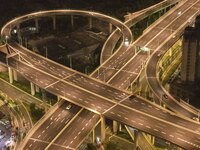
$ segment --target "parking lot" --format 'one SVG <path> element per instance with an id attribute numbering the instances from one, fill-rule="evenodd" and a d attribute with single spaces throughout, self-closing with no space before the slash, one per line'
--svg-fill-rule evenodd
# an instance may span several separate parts
<path id="1" fill-rule="evenodd" d="M 11 136 L 11 124 L 9 120 L 5 119 L 1 119 L 0 122 L 0 149 L 5 149 L 5 147 L 9 147 L 11 143 L 12 144 L 13 144 L 15 139 L 15 137 L 13 136 Z"/>

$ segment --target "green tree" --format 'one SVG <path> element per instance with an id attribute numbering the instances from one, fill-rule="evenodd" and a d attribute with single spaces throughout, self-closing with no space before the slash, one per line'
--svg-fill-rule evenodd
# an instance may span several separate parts
<path id="1" fill-rule="evenodd" d="M 117 150 L 118 144 L 118 143 L 111 141 L 110 141 L 106 143 L 106 150 Z"/>
<path id="2" fill-rule="evenodd" d="M 35 103 L 31 103 L 29 107 L 30 107 L 30 112 L 32 117 L 34 121 L 38 121 L 44 114 L 45 113 L 44 109 L 36 107 Z"/>
<path id="3" fill-rule="evenodd" d="M 96 148 L 92 143 L 88 143 L 87 146 L 87 150 L 96 150 Z"/>

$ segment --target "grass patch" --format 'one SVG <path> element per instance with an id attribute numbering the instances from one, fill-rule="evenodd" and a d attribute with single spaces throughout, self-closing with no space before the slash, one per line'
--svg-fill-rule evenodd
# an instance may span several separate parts
<path id="1" fill-rule="evenodd" d="M 39 121 L 41 117 L 42 119 L 42 117 L 45 113 L 44 109 L 40 108 L 37 107 L 35 103 L 31 103 L 29 106 L 29 109 L 28 109 L 30 112 L 32 119 L 34 123 L 38 121 L 38 119 Z"/>
<path id="2" fill-rule="evenodd" d="M 177 62 L 173 64 L 173 67 L 168 66 L 171 67 L 165 71 L 167 72 L 164 73 L 165 75 L 162 81 L 162 84 L 165 85 L 169 79 L 179 66 L 181 62 L 181 59 L 177 60 L 179 61 L 175 61 Z"/>
<path id="3" fill-rule="evenodd" d="M 1 78 L 6 81 L 9 82 L 9 77 L 7 72 L 0 72 L 0 78 Z"/>
<path id="4" fill-rule="evenodd" d="M 132 140 L 128 133 L 124 131 L 120 131 L 117 133 L 117 137 L 118 136 L 127 140 L 131 142 L 132 142 Z"/>
<path id="5" fill-rule="evenodd" d="M 13 85 L 19 88 L 28 93 L 32 93 L 31 92 L 30 86 L 29 86 L 25 84 L 21 84 L 20 82 L 15 81 L 14 80 Z"/>

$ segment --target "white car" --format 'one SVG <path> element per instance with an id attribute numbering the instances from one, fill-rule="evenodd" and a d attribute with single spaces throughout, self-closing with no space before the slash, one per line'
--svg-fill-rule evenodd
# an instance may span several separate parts
<path id="1" fill-rule="evenodd" d="M 0 130 L 0 140 L 4 138 L 6 134 L 4 131 Z"/>
<path id="2" fill-rule="evenodd" d="M 70 104 L 65 108 L 68 110 L 73 106 Z"/>
<path id="3" fill-rule="evenodd" d="M 192 118 L 192 119 L 198 122 L 199 122 L 199 118 L 195 117 Z"/>

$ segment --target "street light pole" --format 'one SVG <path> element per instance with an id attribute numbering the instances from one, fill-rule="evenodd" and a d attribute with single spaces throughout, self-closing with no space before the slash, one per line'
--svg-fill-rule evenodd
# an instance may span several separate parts
<path id="1" fill-rule="evenodd" d="M 6 44 L 7 44 L 8 36 L 6 34 L 5 39 Z"/>
<path id="2" fill-rule="evenodd" d="M 48 57 L 48 50 L 46 45 L 45 47 L 45 55 L 47 59 Z"/>
<path id="3" fill-rule="evenodd" d="M 162 108 L 162 103 L 163 95 L 161 95 L 161 99 L 158 101 L 160 101 L 160 105 Z"/>
<path id="4" fill-rule="evenodd" d="M 71 55 L 68 55 L 69 61 L 70 65 L 69 63 L 71 69 L 72 67 L 72 59 Z"/>
<path id="5" fill-rule="evenodd" d="M 189 98 L 186 99 L 188 104 L 189 104 Z"/>

